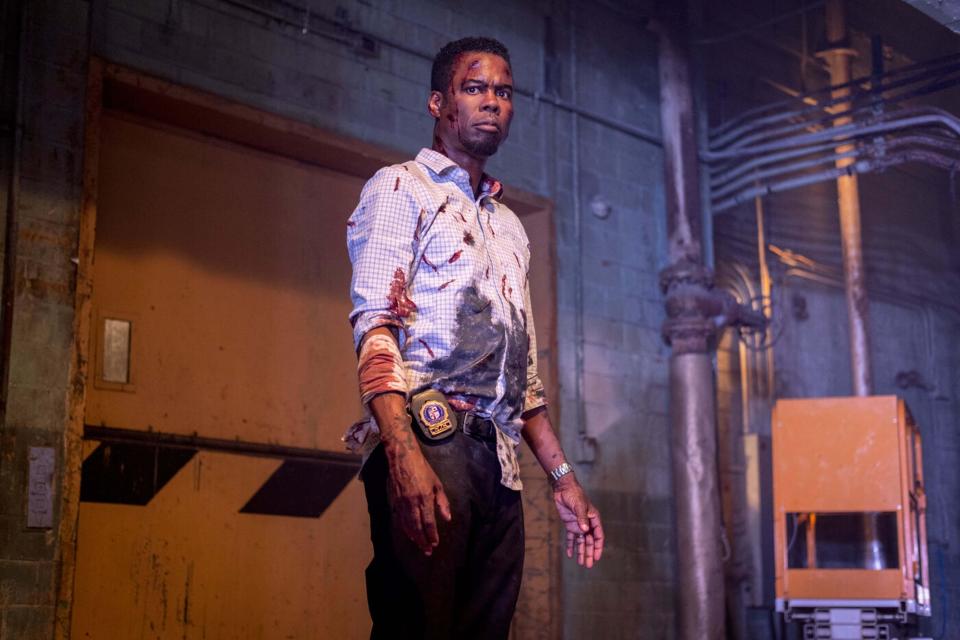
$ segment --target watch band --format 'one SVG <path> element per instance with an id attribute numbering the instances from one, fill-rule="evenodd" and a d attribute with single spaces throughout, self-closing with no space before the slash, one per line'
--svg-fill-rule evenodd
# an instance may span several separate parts
<path id="1" fill-rule="evenodd" d="M 554 483 L 558 482 L 562 477 L 568 474 L 573 472 L 573 468 L 568 462 L 564 462 L 549 472 L 549 474 L 553 482 Z"/>

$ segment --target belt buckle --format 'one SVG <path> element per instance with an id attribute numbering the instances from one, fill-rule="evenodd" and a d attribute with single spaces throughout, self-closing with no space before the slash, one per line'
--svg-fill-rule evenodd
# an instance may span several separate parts
<path id="1" fill-rule="evenodd" d="M 496 441 L 496 428 L 493 423 L 489 418 L 485 418 L 469 413 L 465 413 L 462 420 L 462 429 L 465 434 L 487 441 Z"/>

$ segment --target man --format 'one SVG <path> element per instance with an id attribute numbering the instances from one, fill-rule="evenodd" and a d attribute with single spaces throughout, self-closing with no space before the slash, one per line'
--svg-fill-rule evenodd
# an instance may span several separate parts
<path id="1" fill-rule="evenodd" d="M 468 38 L 447 44 L 434 59 L 428 108 L 435 121 L 433 148 L 421 150 L 415 161 L 384 168 L 367 183 L 348 223 L 348 248 L 353 266 L 351 319 L 358 354 L 361 397 L 375 420 L 353 428 L 344 439 L 369 453 L 363 472 L 375 556 L 367 571 L 368 600 L 373 621 L 372 638 L 506 638 L 519 591 L 524 547 L 519 475 L 515 449 L 521 434 L 554 484 L 554 499 L 567 531 L 566 554 L 588 568 L 601 558 L 604 540 L 600 517 L 580 486 L 551 427 L 537 367 L 535 335 L 527 279 L 529 252 L 527 237 L 516 215 L 500 201 L 500 183 L 483 172 L 485 164 L 507 137 L 513 113 L 513 85 L 508 51 L 500 42 L 485 38 Z"/>

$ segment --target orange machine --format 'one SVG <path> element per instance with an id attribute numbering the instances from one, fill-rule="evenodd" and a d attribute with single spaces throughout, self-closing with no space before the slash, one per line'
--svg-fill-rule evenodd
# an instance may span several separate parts
<path id="1" fill-rule="evenodd" d="M 903 400 L 892 396 L 778 400 L 774 409 L 772 423 L 777 610 L 784 612 L 787 620 L 802 621 L 813 637 L 862 637 L 858 635 L 824 635 L 830 626 L 896 626 L 916 615 L 930 615 L 930 600 L 920 434 Z M 893 637 L 882 631 L 876 637 Z"/>

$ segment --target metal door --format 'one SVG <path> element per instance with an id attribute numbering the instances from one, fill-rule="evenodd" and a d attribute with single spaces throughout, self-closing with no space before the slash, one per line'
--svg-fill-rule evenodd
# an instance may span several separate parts
<path id="1" fill-rule="evenodd" d="M 347 322 L 349 269 L 343 225 L 359 194 L 361 179 L 117 113 L 103 116 L 93 286 L 92 336 L 85 419 L 88 435 L 83 468 L 72 635 L 76 638 L 362 638 L 370 632 L 362 575 L 370 554 L 367 518 L 353 459 L 341 455 L 340 432 L 359 415 L 350 327 Z"/>

